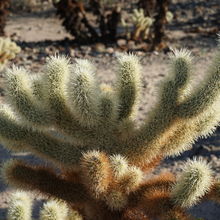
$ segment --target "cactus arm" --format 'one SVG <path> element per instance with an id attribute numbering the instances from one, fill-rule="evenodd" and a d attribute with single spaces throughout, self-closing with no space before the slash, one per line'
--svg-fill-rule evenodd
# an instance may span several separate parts
<path id="1" fill-rule="evenodd" d="M 160 141 L 164 134 L 169 129 L 174 125 L 175 121 L 175 115 L 174 117 L 175 110 L 175 106 L 174 104 L 177 100 L 176 91 L 172 92 L 173 88 L 168 91 L 169 96 L 163 95 L 161 102 L 158 105 L 151 113 L 150 117 L 145 122 L 136 132 L 136 134 L 131 136 L 127 141 L 127 142 L 123 148 L 122 146 L 119 150 L 121 154 L 125 154 L 128 157 L 140 162 L 147 159 L 149 162 L 156 157 L 157 157 L 160 152 Z M 171 84 L 169 81 L 167 84 Z M 167 97 L 168 101 L 165 101 Z M 167 86 L 164 90 L 166 90 Z"/>
<path id="2" fill-rule="evenodd" d="M 127 118 L 131 116 L 137 109 L 136 110 L 140 91 L 140 65 L 138 59 L 138 58 L 133 55 L 120 55 L 118 59 L 118 70 L 119 68 L 117 75 L 116 88 L 115 88 L 118 101 L 118 120 L 122 120 Z"/>
<path id="3" fill-rule="evenodd" d="M 36 190 L 50 197 L 55 198 L 61 199 L 69 203 L 79 204 L 85 202 L 89 199 L 88 194 L 85 189 L 83 185 L 79 183 L 70 182 L 56 175 L 53 171 L 48 168 L 38 167 L 32 167 L 21 161 L 15 160 L 7 162 L 3 168 L 3 175 L 6 182 L 19 189 L 24 190 Z"/>
<path id="4" fill-rule="evenodd" d="M 189 148 L 199 137 L 206 137 L 214 132 L 219 123 L 220 112 L 218 111 L 214 111 L 212 112 L 203 114 L 196 118 L 189 121 L 186 121 L 182 119 L 177 120 L 178 125 L 174 126 L 174 130 L 168 131 L 169 135 L 163 140 L 164 145 L 161 145 L 161 151 L 164 155 L 169 156 L 174 155 L 178 155 Z"/>
<path id="5" fill-rule="evenodd" d="M 33 127 L 39 126 L 48 126 L 50 123 L 51 119 L 47 110 L 38 104 L 37 103 L 33 96 L 33 92 L 30 87 L 29 84 L 28 73 L 23 69 L 15 68 L 11 68 L 13 69 L 8 70 L 6 76 L 7 92 L 7 96 L 6 96 L 8 101 L 20 114 L 26 123 L 27 124 L 32 124 Z"/>
<path id="6" fill-rule="evenodd" d="M 215 102 L 219 98 L 220 88 L 220 52 L 218 51 L 215 57 L 215 59 L 210 69 L 206 79 L 188 99 L 180 105 L 178 109 L 179 114 L 179 117 L 187 118 L 191 118 L 200 114 L 207 110 L 207 108 Z"/>
<path id="7" fill-rule="evenodd" d="M 43 80 L 44 82 L 44 100 L 49 104 L 50 109 L 54 116 L 54 124 L 62 130 L 69 134 L 74 134 L 77 130 L 81 130 L 81 126 L 80 126 L 78 121 L 74 118 L 69 106 L 67 104 L 65 94 L 66 96 L 67 79 L 70 72 L 71 67 L 68 60 L 64 57 L 52 57 L 48 59 Z"/>
<path id="8" fill-rule="evenodd" d="M 109 185 L 112 181 L 110 165 L 108 159 L 108 158 L 105 154 L 98 151 L 91 151 L 84 153 L 81 160 L 81 164 L 82 174 L 84 181 L 86 184 L 86 186 L 91 193 L 92 194 L 96 196 L 97 198 L 103 195 L 107 190 L 109 186 Z"/>
<path id="9" fill-rule="evenodd" d="M 174 203 L 175 204 L 183 208 L 190 207 L 196 203 L 211 189 L 212 183 L 212 172 L 210 168 L 204 161 L 200 160 L 191 160 L 193 161 L 189 161 L 185 164 L 184 171 L 177 182 L 173 187 L 172 191 L 171 192 L 171 199 Z"/>
<path id="10" fill-rule="evenodd" d="M 142 200 L 144 195 L 149 192 L 156 190 L 163 191 L 170 191 L 171 188 L 175 182 L 175 178 L 173 174 L 169 173 L 162 173 L 160 175 L 149 180 L 145 180 L 140 186 L 137 190 L 129 195 L 129 203 L 128 201 L 129 207 L 136 207 L 138 203 Z"/>
<path id="11" fill-rule="evenodd" d="M 137 190 L 143 181 L 143 177 L 144 177 L 143 173 L 139 168 L 134 166 L 130 166 L 127 171 L 122 177 L 118 179 L 116 184 L 120 191 L 128 195 L 129 194 L 132 192 Z"/>
<path id="12" fill-rule="evenodd" d="M 68 90 L 68 94 L 67 94 L 69 102 L 72 107 L 72 111 L 75 117 L 82 125 L 90 127 L 99 124 L 99 110 L 98 110 L 100 103 L 100 91 L 97 83 L 95 79 L 94 74 L 95 69 L 92 64 L 88 60 L 78 59 L 72 69 L 69 81 Z"/>
<path id="13" fill-rule="evenodd" d="M 42 81 L 43 77 L 42 73 L 38 73 L 36 74 L 32 74 L 30 77 L 31 83 L 31 87 L 33 92 L 33 96 L 39 101 L 42 101 L 42 97 L 44 96 L 43 92 L 43 88 Z"/>
<path id="14" fill-rule="evenodd" d="M 82 149 L 85 150 L 87 149 L 86 146 L 75 146 L 72 144 L 63 141 L 46 133 L 45 134 L 39 131 L 30 129 L 20 125 L 7 108 L 2 108 L 0 114 L 0 135 L 3 142 L 7 141 L 17 143 L 9 146 L 12 150 L 23 150 L 30 151 L 38 155 L 47 159 L 51 160 L 60 165 L 67 166 L 72 165 L 78 162 L 80 157 L 81 157 Z M 19 145 L 19 149 L 15 148 Z"/>
<path id="15" fill-rule="evenodd" d="M 102 92 L 101 96 L 100 107 L 100 117 L 103 122 L 104 126 L 106 125 L 110 128 L 112 124 L 116 125 L 117 111 L 117 102 L 115 94 L 116 93 L 112 90 L 114 89 L 108 85 L 104 84 L 101 84 L 100 88 Z"/>
<path id="16" fill-rule="evenodd" d="M 203 200 L 210 200 L 214 201 L 218 203 L 220 203 L 220 183 L 218 179 L 217 178 L 213 184 L 210 191 L 203 197 Z"/>
<path id="17" fill-rule="evenodd" d="M 54 200 L 51 200 L 45 203 L 40 211 L 40 220 L 68 220 L 67 215 L 68 217 L 68 209 L 67 205 L 63 202 L 58 201 Z"/>
<path id="18" fill-rule="evenodd" d="M 145 211 L 143 212 L 148 216 L 152 218 L 157 218 L 159 219 L 165 215 L 173 208 L 171 203 L 169 194 L 168 192 L 155 189 L 151 191 L 146 193 L 143 197 L 141 201 L 139 202 L 137 206 L 141 209 Z"/>
<path id="19" fill-rule="evenodd" d="M 27 134 L 30 129 L 26 129 L 22 126 L 17 124 L 17 119 L 11 109 L 8 105 L 1 105 L 0 108 L 0 128 L 1 132 L 0 133 L 2 138 L 8 139 L 14 141 L 19 141 Z"/>

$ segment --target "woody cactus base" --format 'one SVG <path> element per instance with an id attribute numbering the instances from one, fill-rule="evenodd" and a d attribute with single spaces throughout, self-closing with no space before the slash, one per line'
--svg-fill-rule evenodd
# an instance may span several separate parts
<path id="1" fill-rule="evenodd" d="M 1 0 L 0 3 L 0 36 L 4 36 L 5 32 L 4 31 L 6 23 L 7 17 L 9 13 L 9 9 L 11 2 L 10 0 Z"/>
<path id="2" fill-rule="evenodd" d="M 95 77 L 95 67 L 88 60 L 78 59 L 72 64 L 66 57 L 58 56 L 49 58 L 42 74 L 29 74 L 25 69 L 14 67 L 8 70 L 6 76 L 6 84 L 7 94 L 6 103 L 1 105 L 0 116 L 0 134 L 1 142 L 9 149 L 13 151 L 27 151 L 53 163 L 56 169 L 42 166 L 34 166 L 20 160 L 13 160 L 6 163 L 3 169 L 3 176 L 7 183 L 21 190 L 35 190 L 49 197 L 65 201 L 86 220 L 143 220 L 154 219 L 169 220 L 173 219 L 188 220 L 193 218 L 186 213 L 187 209 L 202 200 L 210 199 L 220 202 L 220 183 L 214 179 L 211 169 L 205 161 L 197 159 L 187 161 L 182 174 L 176 179 L 171 173 L 162 173 L 153 178 L 146 178 L 148 173 L 166 156 L 177 155 L 189 148 L 196 139 L 211 134 L 219 123 L 220 117 L 219 99 L 220 93 L 220 47 L 203 82 L 195 88 L 191 88 L 192 73 L 190 52 L 186 50 L 174 50 L 171 57 L 170 74 L 161 84 L 157 103 L 148 116 L 140 126 L 136 125 L 135 117 L 139 102 L 144 98 L 140 96 L 141 88 L 140 76 L 141 66 L 136 56 L 124 54 L 118 57 L 117 70 L 117 77 L 114 86 L 98 84 Z"/>

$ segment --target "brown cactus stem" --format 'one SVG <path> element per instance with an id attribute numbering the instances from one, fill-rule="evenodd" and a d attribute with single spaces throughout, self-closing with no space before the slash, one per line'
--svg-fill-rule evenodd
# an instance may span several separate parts
<path id="1" fill-rule="evenodd" d="M 215 181 L 217 182 L 214 182 L 210 190 L 209 191 L 202 199 L 204 201 L 210 200 L 220 203 L 220 183 L 219 181 Z"/>
<path id="2" fill-rule="evenodd" d="M 54 3 L 54 5 L 57 9 L 57 14 L 62 20 L 63 18 L 63 25 L 66 29 L 69 32 L 75 37 L 76 41 L 79 41 L 83 43 L 87 42 L 92 39 L 96 41 L 99 37 L 96 31 L 90 23 L 88 18 L 87 18 L 83 3 L 73 0 L 61 0 L 57 3 Z"/>
<path id="3" fill-rule="evenodd" d="M 121 8 L 118 6 L 117 6 L 108 17 L 107 22 L 108 29 L 109 33 L 109 40 L 114 41 L 115 41 L 117 37 L 117 33 L 118 25 L 121 19 Z"/>
<path id="4" fill-rule="evenodd" d="M 156 0 L 146 0 L 148 1 L 144 0 L 139 0 L 138 5 L 139 8 L 143 8 L 147 16 L 152 16 L 152 15 L 154 12 L 156 4 Z"/>
<path id="5" fill-rule="evenodd" d="M 118 25 L 120 21 L 121 15 L 121 8 L 118 6 L 117 6 L 112 10 L 110 14 L 106 15 L 106 11 L 105 9 L 99 0 L 90 0 L 89 3 L 91 8 L 93 12 L 97 17 L 97 20 L 99 24 L 99 27 L 101 35 L 101 40 L 105 42 L 106 41 L 112 41 L 116 40 L 117 31 Z"/>
<path id="6" fill-rule="evenodd" d="M 1 0 L 0 3 L 0 36 L 4 36 L 5 34 L 4 28 L 5 28 L 7 16 L 9 12 L 8 10 L 10 6 L 10 0 Z"/>
<path id="7" fill-rule="evenodd" d="M 45 195 L 49 197 L 53 197 L 61 199 L 71 204 L 78 204 L 86 202 L 90 198 L 83 185 L 79 183 L 70 182 L 60 177 L 51 169 L 44 167 L 35 167 L 28 165 L 21 161 L 13 161 L 11 165 L 6 168 L 5 173 L 7 183 L 8 182 L 17 188 L 23 190 L 36 190 Z"/>
<path id="8" fill-rule="evenodd" d="M 154 30 L 154 36 L 151 48 L 151 50 L 154 50 L 163 49 L 162 43 L 164 42 L 165 32 L 166 18 L 166 14 L 168 10 L 168 5 L 169 7 L 170 0 L 157 0 L 157 4 L 156 2 L 158 9 L 157 16 L 155 17 Z"/>

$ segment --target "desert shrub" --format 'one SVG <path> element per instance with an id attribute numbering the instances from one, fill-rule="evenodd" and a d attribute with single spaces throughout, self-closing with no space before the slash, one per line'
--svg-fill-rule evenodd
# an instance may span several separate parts
<path id="1" fill-rule="evenodd" d="M 149 43 L 148 50 L 162 49 L 166 46 L 162 44 L 165 34 L 165 26 L 168 21 L 167 16 L 171 14 L 168 10 L 169 2 L 168 0 L 159 1 L 152 6 L 150 10 L 149 9 L 148 1 L 133 2 L 133 1 L 126 2 L 120 1 L 106 1 L 102 0 L 88 1 L 66 0 L 53 0 L 54 4 L 57 9 L 58 16 L 63 20 L 63 24 L 67 31 L 69 31 L 75 38 L 75 40 L 81 43 L 102 42 L 106 43 L 113 42 L 120 38 L 127 38 L 127 40 L 133 40 L 137 43 L 145 42 Z"/>
<path id="2" fill-rule="evenodd" d="M 114 41 L 116 38 L 118 24 L 120 20 L 120 15 L 121 9 L 117 3 L 111 4 L 111 7 L 108 6 L 109 2 L 102 1 L 98 0 L 93 0 L 87 2 L 86 7 L 84 1 L 70 0 L 60 0 L 58 1 L 54 0 L 54 4 L 57 9 L 57 13 L 62 20 L 63 18 L 63 24 L 66 29 L 75 37 L 77 41 L 84 43 L 94 42 L 101 41 Z"/>
<path id="3" fill-rule="evenodd" d="M 200 137 L 208 136 L 214 131 L 220 120 L 219 98 L 220 94 L 220 53 L 219 48 L 203 82 L 196 87 L 191 87 L 192 80 L 191 55 L 186 49 L 174 50 L 171 56 L 170 75 L 161 83 L 157 103 L 148 116 L 141 125 L 137 126 L 135 119 L 141 95 L 141 83 L 140 78 L 141 66 L 137 57 L 131 54 L 118 54 L 117 75 L 114 86 L 98 84 L 95 77 L 95 66 L 87 60 L 78 59 L 72 64 L 68 58 L 61 56 L 50 57 L 44 70 L 40 75 L 29 74 L 25 69 L 14 67 L 6 72 L 6 103 L 1 105 L 0 116 L 0 136 L 1 142 L 4 146 L 13 151 L 29 151 L 51 163 L 55 166 L 34 166 L 24 161 L 16 159 L 6 162 L 2 170 L 2 174 L 6 182 L 21 190 L 34 190 L 42 193 L 49 198 L 56 198 L 64 201 L 79 212 L 83 219 L 96 220 L 111 219 L 132 220 L 155 219 L 168 220 L 173 219 L 184 220 L 191 219 L 186 210 L 201 201 L 210 199 L 216 201 L 220 201 L 220 182 L 214 178 L 210 165 L 198 158 L 186 161 L 182 174 L 176 178 L 172 173 L 161 173 L 151 178 L 145 178 L 158 163 L 167 156 L 179 154 L 190 148 L 191 144 Z"/>

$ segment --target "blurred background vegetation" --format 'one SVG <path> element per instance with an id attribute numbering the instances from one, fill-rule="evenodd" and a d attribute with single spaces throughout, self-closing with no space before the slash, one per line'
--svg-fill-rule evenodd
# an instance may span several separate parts
<path id="1" fill-rule="evenodd" d="M 0 0 L 0 35 L 4 35 L 9 16 L 15 15 L 26 16 L 30 14 L 41 17 L 43 15 L 52 16 L 55 14 L 61 21 L 66 30 L 70 33 L 72 42 L 80 45 L 101 43 L 105 45 L 111 44 L 115 45 L 124 50 L 134 50 L 138 49 L 146 51 L 163 50 L 169 50 L 169 41 L 173 40 L 169 37 L 169 32 L 179 29 L 187 33 L 196 33 L 206 35 L 218 33 L 220 29 L 220 7 L 219 0 L 211 0 L 213 1 L 201 0 L 190 1 L 184 0 Z"/>

